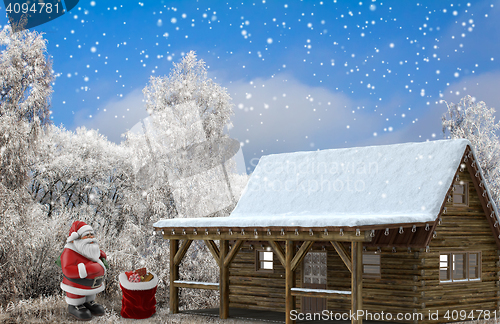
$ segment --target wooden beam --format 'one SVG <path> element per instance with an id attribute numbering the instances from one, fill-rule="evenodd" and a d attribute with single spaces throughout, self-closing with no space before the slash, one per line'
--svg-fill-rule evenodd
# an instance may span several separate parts
<path id="1" fill-rule="evenodd" d="M 214 241 L 210 240 L 205 240 L 205 243 L 215 260 L 218 265 L 220 262 L 220 252 L 218 247 L 217 246 Z"/>
<path id="2" fill-rule="evenodd" d="M 311 247 L 313 243 L 313 241 L 305 241 L 302 245 L 299 250 L 293 258 L 291 265 L 292 267 L 292 271 L 295 271 L 304 258 L 307 253 Z"/>
<path id="3" fill-rule="evenodd" d="M 398 234 L 398 229 L 392 229 L 391 228 L 389 237 L 389 241 L 388 245 L 391 246 L 394 242 L 396 238 L 396 237 Z"/>
<path id="4" fill-rule="evenodd" d="M 186 239 L 188 240 L 184 240 L 180 248 L 175 255 L 174 262 L 174 263 L 176 266 L 180 265 L 181 262 L 190 246 L 192 242 L 192 240 Z"/>
<path id="5" fill-rule="evenodd" d="M 383 234 L 385 231 L 386 230 L 381 230 L 377 229 L 376 231 L 375 229 L 375 236 L 370 243 L 366 244 L 368 246 L 381 246 L 377 244 L 381 243 L 380 242 L 380 238 Z"/>
<path id="6" fill-rule="evenodd" d="M 362 256 L 362 243 L 358 242 L 351 242 L 351 258 L 352 262 L 351 283 L 351 310 L 352 314 L 357 314 L 358 310 L 363 310 L 362 299 L 362 275 L 363 271 Z M 351 321 L 352 324 L 362 324 L 362 317 L 354 316 Z"/>
<path id="7" fill-rule="evenodd" d="M 175 314 L 179 312 L 179 299 L 178 288 L 175 286 L 174 281 L 179 279 L 179 266 L 175 262 L 175 257 L 177 253 L 178 249 L 178 240 L 172 240 L 171 238 L 170 243 L 170 297 L 169 301 L 170 307 L 170 313 Z"/>
<path id="8" fill-rule="evenodd" d="M 323 289 L 306 289 L 306 291 L 296 290 L 292 290 L 291 295 L 297 297 L 304 297 L 325 298 L 335 300 L 350 301 L 351 299 L 351 295 L 350 291 L 345 291 L 342 293 L 336 293 L 329 290 Z"/>
<path id="9" fill-rule="evenodd" d="M 243 240 L 237 240 L 224 260 L 224 265 L 225 267 L 229 267 L 229 266 L 240 249 L 241 246 L 243 242 Z"/>
<path id="10" fill-rule="evenodd" d="M 412 231 L 412 228 L 409 229 L 410 233 L 408 236 L 406 244 L 408 246 L 410 246 L 413 238 L 416 232 L 416 228 L 415 231 Z"/>
<path id="11" fill-rule="evenodd" d="M 220 296 L 219 317 L 222 319 L 227 319 L 229 316 L 229 270 L 228 266 L 225 266 L 225 260 L 228 254 L 229 248 L 229 242 L 226 240 L 220 240 L 220 260 L 219 264 L 220 268 L 220 272 L 219 295 Z"/>
<path id="12" fill-rule="evenodd" d="M 357 226 L 356 229 L 358 229 L 362 232 L 365 231 L 378 230 L 382 230 L 382 234 L 384 232 L 386 228 L 393 229 L 400 229 L 398 228 L 402 226 L 405 227 L 412 227 L 414 224 L 416 227 L 425 226 L 426 222 L 411 222 L 407 223 L 397 223 L 385 224 L 373 225 Z"/>
<path id="13" fill-rule="evenodd" d="M 385 228 L 396 229 L 400 227 L 425 226 L 426 222 L 410 222 L 406 223 L 393 223 L 389 224 L 367 225 L 351 227 L 339 226 L 302 227 L 292 226 L 248 226 L 244 227 L 228 226 L 223 226 L 197 227 L 173 226 L 153 227 L 154 231 L 164 230 L 166 235 L 171 235 L 171 231 L 173 228 L 176 232 L 172 235 L 179 235 L 184 230 L 187 234 L 192 233 L 195 228 L 199 232 L 197 233 L 203 240 L 202 236 L 206 235 L 205 230 L 209 229 L 209 234 L 216 233 L 218 228 L 221 234 L 227 233 L 230 228 L 234 235 L 241 234 L 242 228 L 247 234 L 249 230 L 253 233 L 255 229 L 263 236 L 269 236 L 274 239 L 278 235 L 282 235 L 281 230 L 283 229 L 285 233 L 291 233 L 295 235 L 295 230 L 298 229 L 300 234 L 310 235 L 310 230 L 314 231 L 312 236 L 315 236 L 327 230 L 326 235 L 339 234 L 341 228 L 343 231 L 343 235 L 350 233 L 355 235 L 356 230 L 360 230 L 361 237 L 365 231 L 378 230 L 385 230 Z"/>
<path id="14" fill-rule="evenodd" d="M 436 228 L 438 223 L 439 223 L 439 216 L 430 227 L 429 231 L 426 231 L 427 235 L 426 233 L 425 244 L 424 242 L 423 247 L 427 247 L 429 245 L 431 240 L 433 236 L 433 234 Z"/>
<path id="15" fill-rule="evenodd" d="M 286 324 L 293 324 L 296 322 L 290 318 L 290 314 L 292 310 L 296 309 L 295 304 L 295 297 L 291 293 L 291 288 L 293 288 L 295 281 L 295 273 L 292 269 L 292 262 L 295 250 L 295 245 L 293 241 L 286 241 L 285 262 L 285 307 Z"/>
<path id="16" fill-rule="evenodd" d="M 268 241 L 270 245 L 276 254 L 283 267 L 285 267 L 286 262 L 285 259 L 285 252 L 279 244 L 275 241 Z"/>
<path id="17" fill-rule="evenodd" d="M 175 228 L 175 234 L 172 234 L 172 228 L 166 228 L 163 235 L 164 239 L 176 239 L 181 240 L 185 239 L 198 240 L 246 240 L 244 241 L 255 240 L 267 241 L 271 240 L 278 241 L 284 241 L 288 240 L 297 241 L 335 241 L 350 242 L 354 241 L 365 242 L 369 242 L 373 239 L 370 236 L 370 231 L 362 231 L 358 237 L 354 231 L 345 231 L 341 236 L 338 231 L 334 232 L 314 231 L 312 236 L 307 232 L 299 232 L 295 235 L 295 230 L 291 231 L 286 231 L 282 234 L 278 231 L 273 231 L 269 236 L 266 230 L 258 230 L 256 235 L 254 230 L 250 228 L 244 231 L 244 235 L 239 231 L 233 230 L 232 235 L 228 232 L 221 232 L 218 235 L 215 228 L 210 230 L 208 235 L 200 231 L 205 230 L 203 229 L 199 228 L 197 234 L 195 234 L 191 231 L 186 231 L 186 234 L 181 234 L 183 229 L 181 228 Z"/>
<path id="18" fill-rule="evenodd" d="M 381 237 L 383 232 L 385 232 L 385 230 L 376 230 L 376 232 L 375 236 L 372 241 L 372 243 L 374 242 L 378 242 L 380 237 Z M 375 245 L 376 247 L 376 244 Z"/>
<path id="19" fill-rule="evenodd" d="M 352 273 L 352 265 L 351 258 L 348 252 L 345 248 L 344 245 L 338 242 L 332 241 L 330 241 L 330 242 L 335 249 L 338 254 L 350 272 Z"/>
<path id="20" fill-rule="evenodd" d="M 219 290 L 219 283 L 211 283 L 205 284 L 207 283 L 187 282 L 174 282 L 175 287 L 183 288 L 198 289 L 215 290 Z"/>

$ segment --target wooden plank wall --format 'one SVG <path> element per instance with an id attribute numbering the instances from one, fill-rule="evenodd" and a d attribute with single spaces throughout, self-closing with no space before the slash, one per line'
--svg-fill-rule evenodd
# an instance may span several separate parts
<path id="1" fill-rule="evenodd" d="M 230 286 L 229 291 L 230 307 L 234 307 L 252 309 L 285 311 L 285 270 L 278 259 L 274 257 L 274 269 L 273 273 L 256 271 L 255 264 L 255 249 L 260 248 L 261 244 L 267 247 L 267 242 L 252 243 L 254 249 L 250 249 L 250 243 L 244 242 L 240 250 L 229 267 L 229 276 Z"/>
<path id="2" fill-rule="evenodd" d="M 419 262 L 418 253 L 413 252 L 409 253 L 405 250 L 394 253 L 390 248 L 382 248 L 381 253 L 384 264 L 381 271 L 384 279 L 364 278 L 363 283 L 363 307 L 371 312 L 405 312 L 412 311 L 418 306 L 416 276 L 419 271 L 417 267 Z M 230 307 L 268 310 L 285 311 L 284 299 L 285 273 L 284 268 L 275 257 L 274 264 L 274 273 L 255 271 L 255 248 L 260 248 L 261 244 L 267 247 L 267 242 L 253 243 L 254 249 L 249 249 L 250 243 L 245 242 L 230 267 Z M 314 246 L 313 250 L 319 251 L 327 249 L 328 276 L 327 289 L 350 290 L 351 280 L 349 271 L 331 245 L 326 243 Z M 335 299 L 329 299 L 327 303 L 328 310 L 336 312 L 348 312 L 351 308 L 350 301 L 343 301 Z M 300 265 L 296 272 L 297 276 L 296 287 L 301 287 L 302 269 Z M 296 299 L 297 310 L 301 310 L 301 298 Z M 367 249 L 375 251 L 376 247 Z"/>
<path id="3" fill-rule="evenodd" d="M 471 175 L 466 171 L 459 173 L 459 179 L 468 183 L 469 191 L 469 206 L 459 207 L 455 206 L 450 202 L 446 203 L 447 212 L 442 216 L 442 224 L 437 226 L 436 231 L 437 236 L 431 240 L 429 253 L 420 253 L 421 284 L 418 290 L 421 307 L 425 307 L 425 313 L 438 311 L 442 315 L 448 310 L 464 310 L 468 312 L 475 310 L 483 310 L 498 311 L 498 302 L 500 294 L 498 282 L 498 264 L 499 258 L 496 243 L 471 179 Z M 439 284 L 439 251 L 482 251 L 482 277 L 481 282 L 472 282 Z M 445 318 L 440 318 L 439 322 L 448 322 Z"/>
<path id="4" fill-rule="evenodd" d="M 418 253 L 408 251 L 404 249 L 400 249 L 393 252 L 392 248 L 381 248 L 380 252 L 382 265 L 381 270 L 381 278 L 369 278 L 365 277 L 363 280 L 363 309 L 372 313 L 384 311 L 384 313 L 390 312 L 394 314 L 401 312 L 413 312 L 418 306 L 417 294 L 418 276 Z M 328 251 L 328 289 L 346 290 L 350 290 L 350 274 L 340 258 L 335 251 Z M 349 301 L 344 301 L 329 299 L 327 304 L 328 310 L 335 312 L 349 312 L 351 306 Z M 376 248 L 368 247 L 367 252 L 376 252 Z"/>

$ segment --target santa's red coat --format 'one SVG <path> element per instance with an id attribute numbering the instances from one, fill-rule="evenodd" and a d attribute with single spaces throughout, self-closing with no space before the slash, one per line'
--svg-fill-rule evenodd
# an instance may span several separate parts
<path id="1" fill-rule="evenodd" d="M 80 279 L 80 275 L 79 264 L 84 264 L 87 276 L 84 279 L 93 279 L 100 276 L 102 276 L 106 273 L 105 266 L 100 259 L 96 262 L 89 259 L 78 253 L 74 243 L 67 243 L 61 257 L 61 265 L 64 276 L 69 278 Z M 96 294 L 104 290 L 105 286 L 104 282 L 99 286 L 95 288 L 81 285 L 70 281 L 66 278 L 63 277 L 63 280 L 61 284 L 61 289 L 67 292 L 77 295 L 83 295 L 83 296 Z M 105 254 L 101 249 L 99 258 L 106 258 Z"/>

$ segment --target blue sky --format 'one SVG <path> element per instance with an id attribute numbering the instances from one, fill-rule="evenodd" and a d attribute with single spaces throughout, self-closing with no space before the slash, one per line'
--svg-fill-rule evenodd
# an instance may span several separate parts
<path id="1" fill-rule="evenodd" d="M 235 114 L 230 135 L 242 143 L 247 165 L 251 170 L 260 156 L 275 153 L 438 139 L 442 138 L 440 118 L 447 109 L 441 98 L 452 103 L 469 94 L 495 108 L 500 98 L 500 56 L 500 3 L 496 1 L 295 1 L 219 1 L 124 1 L 84 0 L 63 16 L 33 29 L 45 34 L 56 75 L 51 109 L 54 123 L 72 129 L 81 126 L 96 128 L 111 140 L 120 143 L 121 135 L 146 116 L 142 92 L 151 76 L 167 75 L 175 62 L 192 49 L 207 63 L 209 76 L 226 88 L 233 99 Z M 0 25 L 7 24 L 4 5 L 0 3 Z"/>

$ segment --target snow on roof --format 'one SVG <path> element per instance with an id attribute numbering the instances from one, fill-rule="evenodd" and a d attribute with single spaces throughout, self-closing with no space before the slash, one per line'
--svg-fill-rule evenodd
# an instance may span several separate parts
<path id="1" fill-rule="evenodd" d="M 434 221 L 437 217 L 469 141 L 463 139 L 389 145 L 290 153 L 263 156 L 251 176 L 246 188 L 235 209 L 229 217 L 168 219 L 155 222 L 154 227 L 268 227 L 272 226 L 293 227 L 313 227 L 336 226 L 350 227 L 368 225 L 409 223 Z"/>

